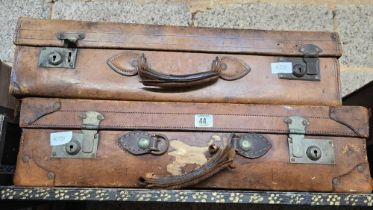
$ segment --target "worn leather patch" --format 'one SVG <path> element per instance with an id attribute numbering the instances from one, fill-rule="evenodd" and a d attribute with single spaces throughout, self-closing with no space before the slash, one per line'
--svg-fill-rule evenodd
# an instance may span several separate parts
<path id="1" fill-rule="evenodd" d="M 232 56 L 225 56 L 221 58 L 221 62 L 224 67 L 221 71 L 219 75 L 220 77 L 221 78 L 228 81 L 236 80 L 241 78 L 247 75 L 251 70 L 250 66 L 240 59 L 237 58 Z"/>
<path id="2" fill-rule="evenodd" d="M 137 68 L 137 59 L 140 55 L 132 52 L 125 52 L 117 55 L 113 56 L 107 60 L 107 64 L 108 64 L 110 68 L 119 74 L 126 76 L 131 76 L 136 75 L 138 71 Z"/>

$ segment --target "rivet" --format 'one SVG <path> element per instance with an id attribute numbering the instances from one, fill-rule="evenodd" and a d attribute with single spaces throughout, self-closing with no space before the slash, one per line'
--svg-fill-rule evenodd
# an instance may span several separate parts
<path id="1" fill-rule="evenodd" d="M 150 145 L 150 140 L 146 138 L 141 138 L 139 139 L 137 145 L 138 143 L 139 148 L 143 149 L 147 149 Z"/>
<path id="2" fill-rule="evenodd" d="M 58 109 L 60 107 L 60 103 L 57 102 L 53 104 L 53 108 L 56 109 Z"/>
<path id="3" fill-rule="evenodd" d="M 222 70 L 226 70 L 227 68 L 227 64 L 223 63 L 222 64 L 221 62 L 220 67 Z"/>
<path id="4" fill-rule="evenodd" d="M 84 119 L 88 118 L 87 117 L 86 113 L 81 113 L 80 116 L 80 118 Z"/>
<path id="5" fill-rule="evenodd" d="M 48 172 L 48 176 L 47 174 L 48 178 L 49 179 L 54 179 L 55 175 L 53 172 Z"/>
<path id="6" fill-rule="evenodd" d="M 335 185 L 339 185 L 340 183 L 340 182 L 339 178 L 335 178 L 332 180 L 332 184 Z"/>
<path id="7" fill-rule="evenodd" d="M 30 158 L 28 158 L 30 157 L 26 155 L 22 157 L 24 158 L 23 159 L 22 158 L 23 162 L 28 162 Z"/>
<path id="8" fill-rule="evenodd" d="M 289 118 L 288 118 L 283 121 L 286 123 L 291 124 L 292 122 L 293 121 Z"/>
<path id="9" fill-rule="evenodd" d="M 295 158 L 291 158 L 291 161 L 294 162 L 295 160 Z"/>
<path id="10" fill-rule="evenodd" d="M 363 172 L 364 171 L 364 167 L 362 165 L 358 165 L 357 168 L 358 173 L 359 172 Z"/>
<path id="11" fill-rule="evenodd" d="M 240 142 L 240 148 L 245 151 L 249 151 L 252 147 L 252 146 L 249 140 L 247 139 L 242 139 Z"/>
<path id="12" fill-rule="evenodd" d="M 97 119 L 99 120 L 103 120 L 104 119 L 102 115 L 97 115 Z"/>

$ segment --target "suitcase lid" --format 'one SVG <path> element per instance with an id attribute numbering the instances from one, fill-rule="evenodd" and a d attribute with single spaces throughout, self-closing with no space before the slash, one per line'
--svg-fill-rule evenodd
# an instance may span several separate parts
<path id="1" fill-rule="evenodd" d="M 67 99 L 37 98 L 26 98 L 22 100 L 20 126 L 24 128 L 80 129 L 119 130 L 195 131 L 234 132 L 249 132 L 278 134 L 301 133 L 309 135 L 328 136 L 368 137 L 368 111 L 365 107 L 349 106 L 330 107 L 326 106 L 298 106 L 239 104 L 199 103 L 159 102 L 114 101 Z M 85 120 L 93 116 L 95 124 L 88 126 Z"/>
<path id="2" fill-rule="evenodd" d="M 15 40 L 15 45 L 22 45 L 44 47 L 61 47 L 69 45 L 79 48 L 100 48 L 148 50 L 174 51 L 228 53 L 289 56 L 304 56 L 304 55 L 324 57 L 340 57 L 342 53 L 341 45 L 338 34 L 333 32 L 324 32 L 272 31 L 240 29 L 220 29 L 191 27 L 169 26 L 147 25 L 120 23 L 90 22 L 63 20 L 48 20 L 25 17 L 20 17 L 18 23 Z M 311 50 L 308 46 L 312 46 Z"/>

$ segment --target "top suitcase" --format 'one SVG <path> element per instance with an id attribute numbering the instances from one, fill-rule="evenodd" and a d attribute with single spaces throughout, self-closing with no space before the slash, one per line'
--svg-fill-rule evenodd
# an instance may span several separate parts
<path id="1" fill-rule="evenodd" d="M 74 98 L 157 101 L 208 102 L 322 105 L 340 105 L 339 67 L 337 58 L 342 55 L 338 34 L 328 32 L 286 32 L 201 28 L 90 22 L 20 18 L 17 27 L 15 42 L 17 46 L 14 67 L 12 72 L 11 93 L 19 97 L 32 96 Z"/>

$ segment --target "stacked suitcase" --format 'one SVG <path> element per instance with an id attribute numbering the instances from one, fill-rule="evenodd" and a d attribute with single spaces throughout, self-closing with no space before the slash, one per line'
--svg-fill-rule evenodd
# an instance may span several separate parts
<path id="1" fill-rule="evenodd" d="M 340 95 L 338 57 L 342 54 L 337 34 L 322 32 L 280 32 L 245 30 L 219 30 L 215 29 L 86 22 L 21 18 L 18 23 L 16 39 L 16 59 L 12 73 L 11 93 L 23 98 L 20 116 L 20 125 L 23 130 L 14 183 L 18 186 L 57 186 L 94 187 L 246 189 L 269 190 L 339 192 L 371 192 L 372 188 L 366 150 L 366 140 L 368 136 L 368 110 L 362 107 L 341 106 Z"/>

